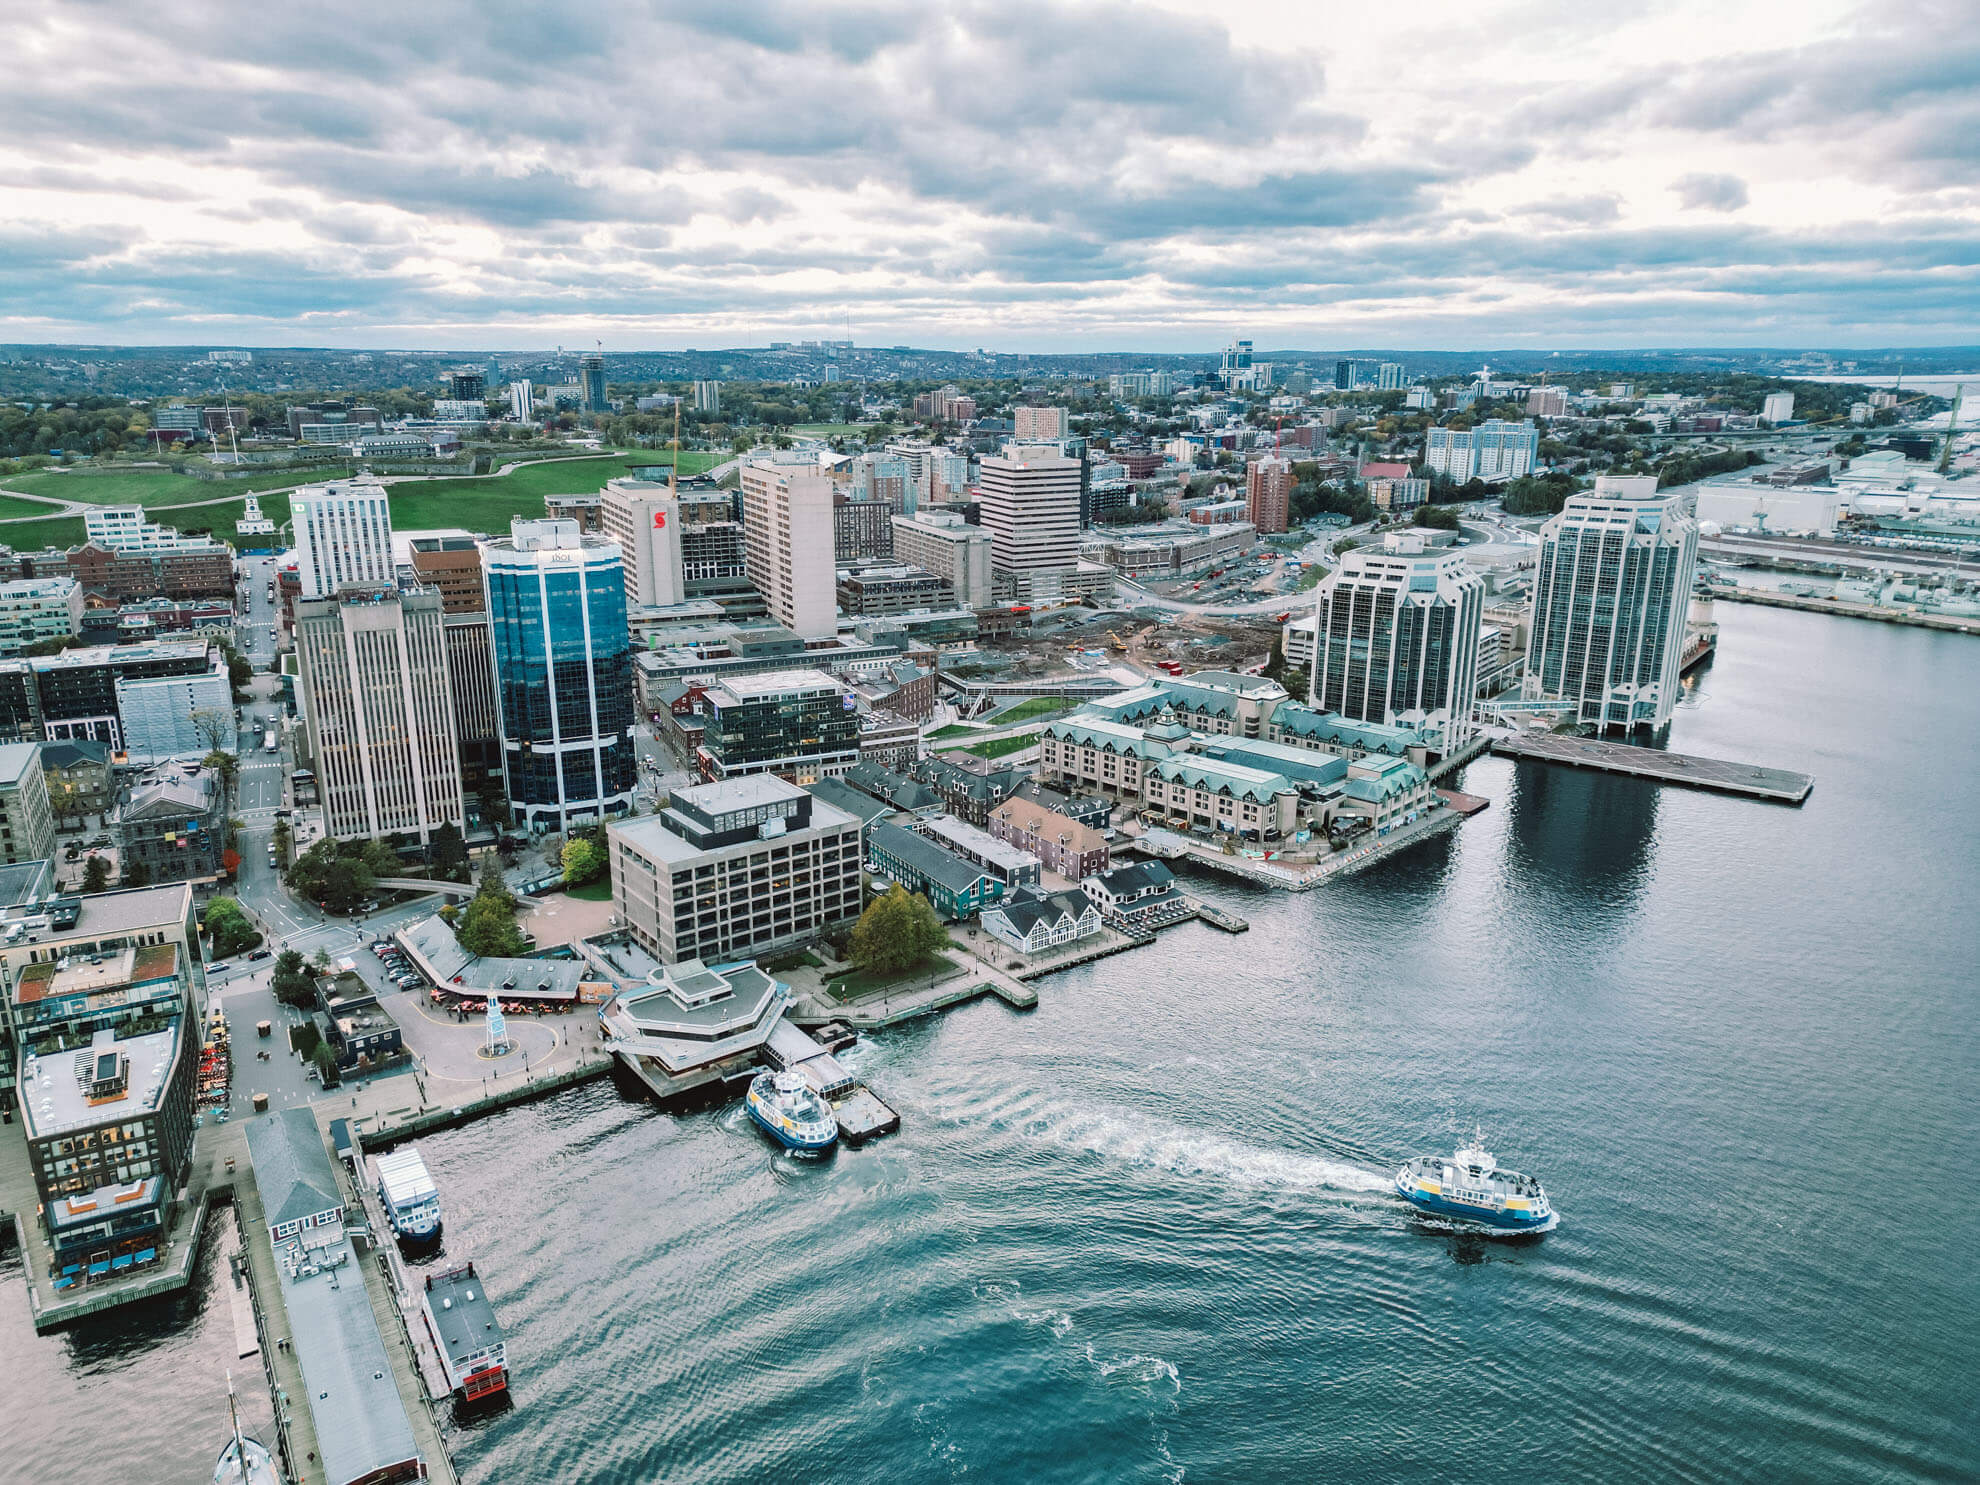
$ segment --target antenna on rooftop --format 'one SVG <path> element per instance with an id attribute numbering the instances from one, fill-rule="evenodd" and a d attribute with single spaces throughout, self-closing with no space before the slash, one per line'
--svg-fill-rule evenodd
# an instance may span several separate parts
<path id="1" fill-rule="evenodd" d="M 1956 386 L 1955 394 L 1948 416 L 1948 425 L 1936 471 L 1939 475 L 1945 475 L 1949 472 L 1958 417 L 1963 397 L 1963 383 Z"/>

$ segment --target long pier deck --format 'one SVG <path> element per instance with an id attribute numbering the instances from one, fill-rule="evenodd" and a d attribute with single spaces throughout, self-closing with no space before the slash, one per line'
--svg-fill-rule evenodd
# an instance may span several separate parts
<path id="1" fill-rule="evenodd" d="M 1815 783 L 1810 775 L 1727 760 L 1667 752 L 1612 740 L 1534 731 L 1494 740 L 1492 750 L 1500 756 L 1565 765 L 1781 804 L 1801 805 Z"/>

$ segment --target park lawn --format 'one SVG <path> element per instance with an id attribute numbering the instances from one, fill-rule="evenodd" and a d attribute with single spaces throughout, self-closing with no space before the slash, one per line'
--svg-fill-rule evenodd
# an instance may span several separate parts
<path id="1" fill-rule="evenodd" d="M 159 523 L 182 531 L 207 530 L 218 540 L 232 543 L 239 549 L 257 549 L 279 546 L 282 540 L 279 528 L 291 518 L 290 496 L 284 492 L 258 497 L 262 516 L 277 523 L 278 534 L 239 534 L 235 524 L 245 513 L 245 499 L 218 504 L 158 510 L 154 517 Z"/>
<path id="2" fill-rule="evenodd" d="M 946 725 L 927 734 L 927 741 L 937 741 L 948 738 L 977 734 L 984 729 L 966 724 L 955 723 Z"/>
<path id="3" fill-rule="evenodd" d="M 48 547 L 68 548 L 80 545 L 86 538 L 84 520 L 78 517 L 7 523 L 0 526 L 0 541 L 18 551 L 33 551 Z"/>
<path id="4" fill-rule="evenodd" d="M 1006 737 L 994 738 L 969 746 L 962 750 L 981 757 L 994 758 L 1021 751 L 1039 744 L 1039 736 L 1033 732 Z"/>
<path id="5" fill-rule="evenodd" d="M 612 895 L 612 884 L 609 876 L 601 875 L 600 877 L 582 885 L 565 887 L 566 896 L 576 899 L 588 901 L 609 901 Z"/>
<path id="6" fill-rule="evenodd" d="M 401 480 L 388 486 L 393 526 L 410 530 L 452 526 L 495 535 L 506 533 L 513 517 L 540 518 L 545 515 L 544 496 L 596 493 L 611 479 L 625 475 L 632 464 L 668 464 L 670 451 L 637 452 L 533 461 L 503 475 Z M 680 467 L 685 475 L 711 467 L 718 456 L 698 451 L 682 451 Z"/>
<path id="7" fill-rule="evenodd" d="M 1056 715 L 1073 710 L 1075 703 L 1065 698 L 1049 697 L 1037 697 L 1028 699 L 986 721 L 988 726 L 995 727 Z"/>
<path id="8" fill-rule="evenodd" d="M 249 493 L 342 477 L 349 471 L 344 466 L 332 464 L 304 469 L 266 469 L 222 481 L 197 479 L 162 467 L 81 467 L 66 471 L 38 470 L 9 479 L 1 488 L 94 504 L 133 504 L 156 507 L 215 498 L 229 492 Z"/>
<path id="9" fill-rule="evenodd" d="M 792 432 L 800 435 L 825 438 L 836 437 L 862 437 L 871 425 L 833 424 L 817 424 L 797 425 L 792 428 Z"/>
<path id="10" fill-rule="evenodd" d="M 871 998 L 894 988 L 926 983 L 930 977 L 945 978 L 956 970 L 956 966 L 943 954 L 937 953 L 925 957 L 907 969 L 891 976 L 857 970 L 834 979 L 827 986 L 827 993 L 843 1004 Z"/>
<path id="11" fill-rule="evenodd" d="M 38 501 L 10 498 L 0 495 L 0 519 L 23 517 L 31 518 L 48 516 L 57 508 L 46 505 Z"/>

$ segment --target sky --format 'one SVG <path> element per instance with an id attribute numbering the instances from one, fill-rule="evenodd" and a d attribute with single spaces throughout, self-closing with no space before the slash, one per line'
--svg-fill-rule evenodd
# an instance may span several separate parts
<path id="1" fill-rule="evenodd" d="M 1980 6 L 1973 0 L 1720 0 L 1217 3 L 678 0 L 575 8 L 494 0 L 318 5 L 0 0 L 12 64 L 0 116 L 0 342 L 638 349 L 751 345 L 798 337 L 1010 351 L 1208 351 L 1241 334 L 1265 347 L 1918 345 L 1980 342 Z"/>

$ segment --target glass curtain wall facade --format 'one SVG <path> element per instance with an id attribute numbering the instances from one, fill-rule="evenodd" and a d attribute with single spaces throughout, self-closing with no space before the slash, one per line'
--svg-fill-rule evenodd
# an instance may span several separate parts
<path id="1" fill-rule="evenodd" d="M 1536 572 L 1524 694 L 1530 699 L 1557 699 L 1574 704 L 1577 720 L 1609 729 L 1657 728 L 1668 722 L 1675 705 L 1690 595 L 1696 568 L 1697 529 L 1685 497 L 1657 496 L 1653 481 L 1603 479 L 1592 494 L 1571 497 L 1565 509 L 1543 527 Z"/>
<path id="2" fill-rule="evenodd" d="M 574 522 L 518 522 L 514 538 L 490 544 L 485 567 L 503 759 L 511 805 L 518 823 L 534 831 L 557 831 L 629 810 L 636 781 L 631 659 L 619 549 L 613 543 L 577 536 Z M 569 545 L 541 546 L 524 526 L 569 526 Z"/>
<path id="3" fill-rule="evenodd" d="M 1312 699 L 1320 709 L 1360 721 L 1444 730 L 1447 746 L 1470 727 L 1470 711 L 1477 685 L 1477 658 L 1484 603 L 1483 582 L 1458 556 L 1383 552 L 1347 553 L 1340 567 L 1320 585 Z"/>

